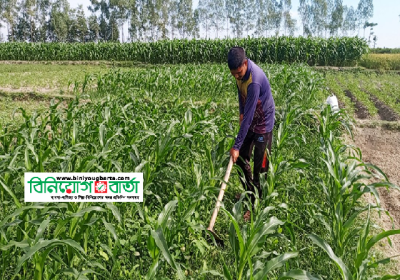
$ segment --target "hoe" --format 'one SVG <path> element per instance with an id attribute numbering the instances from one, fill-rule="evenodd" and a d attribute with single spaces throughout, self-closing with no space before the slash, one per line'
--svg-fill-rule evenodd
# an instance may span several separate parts
<path id="1" fill-rule="evenodd" d="M 218 236 L 213 229 L 215 224 L 218 213 L 224 194 L 226 187 L 226 183 L 227 183 L 230 176 L 231 170 L 233 166 L 233 161 L 231 156 L 230 159 L 220 190 L 212 216 L 210 222 L 209 226 L 207 229 L 214 237 L 217 243 L 218 244 L 222 246 L 224 245 L 222 239 L 218 237 Z"/>

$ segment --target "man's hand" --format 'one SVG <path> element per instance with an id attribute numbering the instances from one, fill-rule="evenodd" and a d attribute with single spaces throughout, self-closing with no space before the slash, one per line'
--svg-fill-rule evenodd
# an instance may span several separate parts
<path id="1" fill-rule="evenodd" d="M 238 157 L 239 157 L 239 151 L 233 148 L 231 148 L 230 152 L 230 156 L 231 156 L 234 163 L 236 162 Z"/>
<path id="2" fill-rule="evenodd" d="M 239 121 L 240 126 L 243 120 L 244 115 L 242 114 L 240 114 Z"/>

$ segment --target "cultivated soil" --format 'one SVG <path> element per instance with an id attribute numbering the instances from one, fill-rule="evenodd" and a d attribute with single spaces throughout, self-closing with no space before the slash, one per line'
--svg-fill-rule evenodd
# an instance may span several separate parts
<path id="1" fill-rule="evenodd" d="M 400 187 L 400 117 L 388 106 L 381 101 L 375 96 L 367 92 L 369 95 L 370 99 L 378 110 L 378 116 L 374 118 L 370 116 L 367 108 L 359 101 L 355 97 L 349 90 L 345 90 L 346 97 L 347 95 L 355 105 L 355 110 L 356 126 L 354 130 L 354 140 L 353 144 L 361 149 L 364 162 L 373 164 L 379 167 L 387 176 L 390 182 Z M 373 215 L 373 221 L 385 230 L 400 229 L 400 191 L 392 189 L 388 191 L 384 188 L 378 188 L 382 208 L 390 212 L 390 217 L 383 212 L 379 215 Z M 381 252 L 385 257 L 400 256 L 400 235 L 395 235 L 390 237 L 393 246 L 390 246 L 386 239 L 382 241 L 374 248 Z M 394 262 L 385 273 L 400 274 L 400 257 L 396 257 Z M 366 200 L 371 203 L 375 203 L 375 199 L 371 196 L 367 196 Z M 378 230 L 374 234 L 382 232 Z"/>
<path id="2" fill-rule="evenodd" d="M 354 136 L 355 145 L 361 149 L 364 162 L 372 163 L 380 168 L 387 175 L 390 182 L 400 186 L 400 161 L 399 157 L 400 153 L 400 131 L 395 131 L 387 130 L 381 127 L 370 128 L 368 127 L 355 127 Z M 390 217 L 382 212 L 380 219 L 376 222 L 386 230 L 396 229 L 400 229 L 400 192 L 392 189 L 389 191 L 383 188 L 378 189 L 380 196 L 382 208 L 388 210 L 393 220 L 393 224 Z M 400 254 L 400 235 L 395 235 L 391 237 L 392 243 L 392 247 L 389 246 L 387 241 L 381 242 L 381 250 L 386 257 L 395 256 Z M 397 273 L 400 273 L 400 267 L 397 267 Z"/>
<path id="3" fill-rule="evenodd" d="M 397 121 L 399 120 L 399 116 L 394 112 L 394 110 L 381 101 L 375 96 L 371 94 L 370 95 L 370 99 L 374 104 L 377 109 L 378 109 L 378 113 L 381 120 L 388 121 Z"/>
<path id="4" fill-rule="evenodd" d="M 344 90 L 346 96 L 350 98 L 351 100 L 355 105 L 355 113 L 358 119 L 366 119 L 371 116 L 370 115 L 368 111 L 367 107 L 358 100 L 356 98 L 349 90 Z"/>

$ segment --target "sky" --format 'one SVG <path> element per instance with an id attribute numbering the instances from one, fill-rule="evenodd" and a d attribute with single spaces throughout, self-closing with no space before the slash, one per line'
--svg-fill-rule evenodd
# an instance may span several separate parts
<path id="1" fill-rule="evenodd" d="M 374 27 L 374 33 L 378 38 L 376 47 L 396 48 L 400 48 L 400 0 L 373 0 L 374 8 L 374 14 L 370 22 L 377 23 L 379 24 Z M 301 35 L 300 19 L 297 11 L 299 3 L 299 0 L 292 0 L 292 8 L 291 12 L 293 18 L 297 19 L 298 25 L 297 23 L 298 30 L 294 35 Z M 69 0 L 71 7 L 74 8 L 81 4 L 82 4 L 85 10 L 87 16 L 91 13 L 86 9 L 90 4 L 90 0 Z M 349 6 L 357 7 L 359 0 L 343 0 L 343 4 Z M 198 4 L 198 0 L 193 0 L 194 6 L 195 8 Z M 363 36 L 363 30 L 361 30 L 359 36 Z M 124 33 L 127 34 L 127 26 L 123 29 L 125 29 Z M 366 36 L 370 32 L 366 31 Z"/>

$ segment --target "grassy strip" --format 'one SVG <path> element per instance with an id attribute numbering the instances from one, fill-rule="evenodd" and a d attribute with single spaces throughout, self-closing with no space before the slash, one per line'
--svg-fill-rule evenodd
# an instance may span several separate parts
<path id="1" fill-rule="evenodd" d="M 1 64 L 0 71 L 0 91 L 6 92 L 9 91 L 28 91 L 42 93 L 54 93 L 61 94 L 72 93 L 76 84 L 83 82 L 87 73 L 98 74 L 105 73 L 109 67 L 105 65 L 61 65 L 36 63 L 34 64 Z"/>
<path id="2" fill-rule="evenodd" d="M 369 69 L 390 70 L 400 70 L 400 53 L 395 53 L 397 54 L 370 54 L 362 56 L 360 60 L 359 65 L 365 67 Z"/>
<path id="3" fill-rule="evenodd" d="M 31 114 L 35 111 L 42 112 L 47 108 L 50 102 L 48 99 L 40 99 L 22 98 L 15 98 L 15 96 L 11 96 L 6 94 L 0 94 L 0 127 L 5 126 L 7 123 L 11 126 L 15 127 L 21 124 L 24 120 L 24 119 L 19 108 L 21 108 L 26 111 L 27 114 Z"/>

